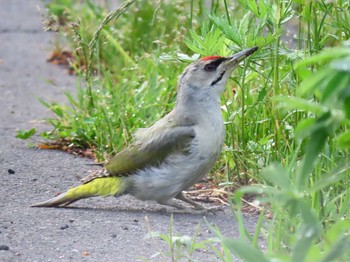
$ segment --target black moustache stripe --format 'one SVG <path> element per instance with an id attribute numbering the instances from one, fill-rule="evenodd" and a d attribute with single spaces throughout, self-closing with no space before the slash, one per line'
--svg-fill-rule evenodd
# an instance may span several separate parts
<path id="1" fill-rule="evenodd" d="M 211 83 L 211 87 L 212 86 L 219 82 L 223 77 L 225 73 L 225 71 L 223 71 L 218 78 Z"/>
<path id="2" fill-rule="evenodd" d="M 227 58 L 223 57 L 221 58 L 219 58 L 209 63 L 210 65 L 214 65 L 216 69 L 222 62 L 223 62 L 227 60 Z"/>

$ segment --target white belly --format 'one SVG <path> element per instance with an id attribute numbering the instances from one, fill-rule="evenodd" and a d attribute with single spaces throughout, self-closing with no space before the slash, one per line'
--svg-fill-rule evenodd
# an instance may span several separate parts
<path id="1" fill-rule="evenodd" d="M 196 136 L 191 146 L 190 153 L 185 155 L 179 154 L 169 156 L 164 163 L 158 167 L 153 167 L 139 171 L 128 178 L 131 186 L 129 193 L 141 200 L 154 200 L 158 201 L 165 200 L 175 197 L 179 193 L 197 182 L 210 171 L 216 160 L 219 156 L 224 142 L 224 125 L 221 117 L 215 124 L 211 121 L 206 121 L 199 126 L 195 126 L 195 130 Z"/>

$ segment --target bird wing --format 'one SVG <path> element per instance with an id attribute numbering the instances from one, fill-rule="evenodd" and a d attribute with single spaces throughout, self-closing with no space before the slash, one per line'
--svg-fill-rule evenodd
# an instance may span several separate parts
<path id="1" fill-rule="evenodd" d="M 170 128 L 166 128 L 162 130 L 158 130 L 152 139 L 150 139 L 146 142 L 137 142 L 117 154 L 109 160 L 105 166 L 105 168 L 110 175 L 126 175 L 131 172 L 151 166 L 155 166 L 161 164 L 168 155 L 175 152 L 180 152 L 187 153 L 190 142 L 195 138 L 195 132 L 193 126 L 173 126 Z"/>
<path id="2" fill-rule="evenodd" d="M 143 142 L 139 141 L 117 154 L 105 165 L 105 169 L 97 170 L 84 179 L 82 185 L 71 189 L 64 193 L 52 199 L 32 205 L 32 206 L 43 207 L 66 206 L 80 199 L 96 196 L 121 195 L 126 189 L 125 180 L 117 176 L 126 176 L 139 169 L 161 164 L 168 155 L 177 152 L 185 154 L 189 151 L 189 145 L 195 137 L 195 132 L 192 126 L 177 126 L 158 130 L 152 136 L 152 130 L 147 130 L 151 133 L 150 138 Z M 105 178 L 100 180 L 97 178 Z"/>

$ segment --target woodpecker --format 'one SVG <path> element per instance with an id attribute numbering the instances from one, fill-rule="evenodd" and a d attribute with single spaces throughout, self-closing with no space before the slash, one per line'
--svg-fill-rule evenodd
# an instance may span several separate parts
<path id="1" fill-rule="evenodd" d="M 129 194 L 140 200 L 153 200 L 160 204 L 173 207 L 177 210 L 187 213 L 193 213 L 207 211 L 203 206 L 185 197 L 183 191 L 202 179 L 210 170 L 219 156 L 223 147 L 225 134 L 225 128 L 221 110 L 220 97 L 231 74 L 240 62 L 255 52 L 259 47 L 253 47 L 240 52 L 230 57 L 212 56 L 205 57 L 187 66 L 179 79 L 175 106 L 171 112 L 148 128 L 142 128 L 136 131 L 134 141 L 130 146 L 118 153 L 107 162 L 102 169 L 94 171 L 84 179 L 82 184 L 67 191 L 49 200 L 31 205 L 35 207 L 64 207 L 80 199 L 98 196 L 118 196 L 124 194 Z"/>

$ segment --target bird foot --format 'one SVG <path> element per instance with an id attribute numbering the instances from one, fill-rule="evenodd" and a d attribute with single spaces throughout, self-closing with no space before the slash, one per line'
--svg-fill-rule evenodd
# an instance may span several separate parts
<path id="1" fill-rule="evenodd" d="M 220 211 L 223 212 L 224 212 L 224 208 L 220 206 L 215 206 L 217 207 L 204 208 L 204 207 L 201 209 L 195 208 L 197 209 L 187 207 L 185 208 L 179 209 L 175 209 L 161 208 L 162 212 L 169 214 L 185 214 L 202 215 L 206 215 L 210 213 L 215 214 Z"/>

